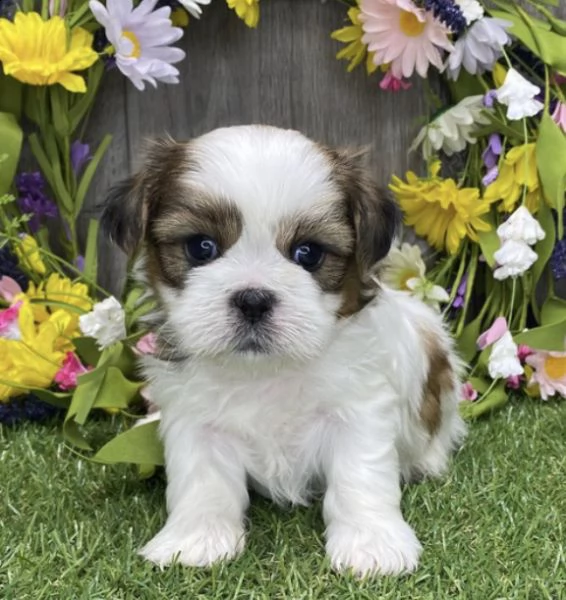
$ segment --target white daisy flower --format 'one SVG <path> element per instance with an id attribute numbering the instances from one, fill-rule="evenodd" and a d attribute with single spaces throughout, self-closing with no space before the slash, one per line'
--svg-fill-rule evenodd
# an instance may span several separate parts
<path id="1" fill-rule="evenodd" d="M 534 263 L 538 258 L 537 253 L 533 250 L 524 241 L 517 241 L 510 239 L 504 243 L 494 254 L 494 258 L 498 266 L 493 273 L 495 279 L 500 280 L 519 276 L 526 272 Z"/>
<path id="2" fill-rule="evenodd" d="M 438 151 L 443 150 L 448 156 L 464 150 L 467 144 L 475 144 L 477 140 L 473 136 L 473 132 L 477 125 L 486 124 L 490 122 L 483 113 L 485 109 L 482 95 L 468 96 L 456 105 L 441 114 L 431 122 L 423 127 L 411 145 L 410 151 L 414 151 L 422 144 L 423 157 L 427 160 Z"/>
<path id="3" fill-rule="evenodd" d="M 158 0 L 142 0 L 135 9 L 132 0 L 107 0 L 106 6 L 97 0 L 90 0 L 89 6 L 96 19 L 105 29 L 106 36 L 114 49 L 116 64 L 122 73 L 140 90 L 144 90 L 146 81 L 155 87 L 157 82 L 170 83 L 178 83 L 179 71 L 171 65 L 182 60 L 186 54 L 180 49 L 169 46 L 183 36 L 182 28 L 173 27 L 170 18 L 171 10 L 169 6 L 153 10 Z"/>
<path id="4" fill-rule="evenodd" d="M 484 16 L 484 10 L 481 4 L 476 0 L 456 0 L 456 4 L 458 5 L 461 10 L 468 25 Z"/>
<path id="5" fill-rule="evenodd" d="M 443 288 L 437 285 L 425 278 L 422 277 L 409 279 L 406 283 L 407 287 L 415 297 L 437 310 L 440 311 L 440 303 L 447 303 L 450 299 L 447 291 Z"/>
<path id="6" fill-rule="evenodd" d="M 404 243 L 399 246 L 393 246 L 387 256 L 383 264 L 383 270 L 381 274 L 381 280 L 387 285 L 394 289 L 408 291 L 407 281 L 414 278 L 421 278 L 425 276 L 426 269 L 425 264 L 422 258 L 421 250 L 418 246 L 407 243 Z"/>
<path id="7" fill-rule="evenodd" d="M 534 98 L 541 92 L 540 88 L 530 82 L 514 69 L 510 68 L 508 71 L 502 86 L 496 90 L 496 96 L 498 101 L 508 107 L 507 112 L 507 117 L 511 120 L 518 120 L 538 114 L 544 107 L 543 103 Z"/>
<path id="8" fill-rule="evenodd" d="M 471 74 L 481 74 L 486 71 L 491 71 L 495 63 L 501 56 L 503 46 L 509 43 L 510 39 L 506 29 L 513 25 L 509 22 L 501 19 L 491 18 L 482 18 L 477 21 L 455 42 L 453 51 L 449 55 L 445 67 L 450 78 L 456 80 L 459 76 L 462 67 Z"/>
<path id="9" fill-rule="evenodd" d="M 507 378 L 523 374 L 524 371 L 518 356 L 518 347 L 513 341 L 511 333 L 507 330 L 503 335 L 493 346 L 488 362 L 488 370 L 492 379 Z"/>
<path id="10" fill-rule="evenodd" d="M 546 235 L 539 222 L 532 216 L 530 212 L 525 206 L 521 206 L 503 223 L 496 230 L 502 244 L 507 241 L 512 240 L 525 243 L 529 245 L 533 245 L 544 239 Z"/>
<path id="11" fill-rule="evenodd" d="M 100 349 L 103 349 L 125 338 L 127 334 L 124 311 L 120 303 L 115 297 L 111 296 L 103 301 L 95 304 L 92 311 L 79 317 L 79 323 L 81 331 L 84 335 L 95 339 Z"/>
<path id="12" fill-rule="evenodd" d="M 199 18 L 202 13 L 201 5 L 209 5 L 211 0 L 179 0 L 180 4 L 195 18 Z"/>

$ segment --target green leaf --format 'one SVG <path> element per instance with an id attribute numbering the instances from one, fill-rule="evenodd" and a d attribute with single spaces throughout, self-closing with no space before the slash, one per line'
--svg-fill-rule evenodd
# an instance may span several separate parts
<path id="1" fill-rule="evenodd" d="M 552 254 L 556 239 L 556 230 L 554 220 L 551 209 L 543 202 L 536 216 L 542 228 L 545 232 L 545 238 L 537 243 L 534 249 L 538 257 L 532 268 L 532 286 L 534 294 L 537 284 Z"/>
<path id="2" fill-rule="evenodd" d="M 566 300 L 555 297 L 549 297 L 542 306 L 541 315 L 541 324 L 544 326 L 555 324 L 560 322 L 566 320 Z"/>
<path id="3" fill-rule="evenodd" d="M 10 190 L 15 175 L 20 156 L 23 137 L 23 132 L 14 115 L 6 112 L 0 112 L 0 138 L 1 142 L 0 147 L 0 196 L 6 193 Z"/>
<path id="4" fill-rule="evenodd" d="M 86 79 L 87 91 L 83 94 L 75 94 L 74 97 L 76 100 L 69 112 L 70 128 L 70 133 L 73 133 L 94 103 L 95 98 L 104 72 L 104 64 L 102 60 L 98 60 L 92 67 L 88 69 Z"/>
<path id="5" fill-rule="evenodd" d="M 69 117 L 68 100 L 65 95 L 69 93 L 61 86 L 50 86 L 49 90 L 50 94 L 52 120 L 55 131 L 59 136 L 64 137 L 69 136 L 71 132 L 71 126 Z"/>
<path id="6" fill-rule="evenodd" d="M 158 428 L 158 422 L 154 421 L 130 429 L 118 435 L 99 450 L 91 460 L 105 464 L 128 463 L 143 465 L 147 469 L 147 465 L 156 465 L 160 466 L 164 465 L 164 461 L 163 448 L 157 432 Z"/>
<path id="7" fill-rule="evenodd" d="M 81 209 L 93 177 L 104 154 L 111 142 L 112 138 L 111 134 L 106 134 L 86 168 L 78 186 L 75 201 L 74 215 L 77 217 Z"/>
<path id="8" fill-rule="evenodd" d="M 97 365 L 101 356 L 101 352 L 98 348 L 94 339 L 90 337 L 80 337 L 78 338 L 73 338 L 72 342 L 76 349 L 77 354 L 81 358 L 82 362 L 88 365 L 93 366 Z"/>
<path id="9" fill-rule="evenodd" d="M 482 319 L 478 317 L 465 326 L 460 336 L 456 341 L 458 352 L 462 359 L 466 362 L 471 362 L 478 351 L 476 341 L 479 336 Z"/>
<path id="10" fill-rule="evenodd" d="M 2 90 L 2 94 L 0 94 L 0 113 L 6 112 L 12 114 L 19 121 L 21 117 L 22 107 L 22 94 L 23 88 L 22 83 L 10 76 L 6 76 L 0 66 L 0 89 Z"/>
<path id="11" fill-rule="evenodd" d="M 473 402 L 463 401 L 459 404 L 460 414 L 467 419 L 476 418 L 481 415 L 496 409 L 506 404 L 509 398 L 509 394 L 505 388 L 503 382 L 493 388 L 486 397 L 479 401 Z"/>
<path id="12" fill-rule="evenodd" d="M 84 274 L 87 279 L 93 281 L 97 280 L 98 261 L 97 258 L 97 249 L 99 226 L 99 221 L 95 219 L 90 219 L 88 227 L 86 242 L 85 259 Z"/>
<path id="13" fill-rule="evenodd" d="M 489 388 L 490 383 L 486 379 L 475 377 L 473 377 L 468 379 L 468 380 L 476 391 L 478 392 L 480 396 L 486 392 Z"/>
<path id="14" fill-rule="evenodd" d="M 483 217 L 483 220 L 487 222 L 490 226 L 490 230 L 485 232 L 479 232 L 478 235 L 479 242 L 482 253 L 486 261 L 490 268 L 494 268 L 495 264 L 494 254 L 500 247 L 500 241 L 496 231 L 497 227 L 493 211 Z"/>
<path id="15" fill-rule="evenodd" d="M 566 137 L 560 128 L 553 120 L 546 110 L 541 120 L 536 147 L 537 168 L 546 199 L 558 214 L 558 236 L 560 240 L 563 236 L 563 220 L 564 198 L 566 186 L 566 160 L 562 159 L 566 156 Z"/>
<path id="16" fill-rule="evenodd" d="M 566 318 L 565 320 L 535 328 L 518 334 L 513 337 L 516 344 L 525 344 L 534 349 L 552 351 L 565 351 L 566 327 Z"/>
<path id="17" fill-rule="evenodd" d="M 483 95 L 485 91 L 478 76 L 469 74 L 465 69 L 461 69 L 459 77 L 456 81 L 449 80 L 448 84 L 454 103 L 457 103 L 467 97 L 477 95 Z"/>
<path id="18" fill-rule="evenodd" d="M 29 389 L 29 391 L 41 400 L 47 403 L 60 408 L 68 408 L 70 404 L 71 400 L 72 394 L 71 392 L 54 392 L 53 390 L 36 388 Z"/>

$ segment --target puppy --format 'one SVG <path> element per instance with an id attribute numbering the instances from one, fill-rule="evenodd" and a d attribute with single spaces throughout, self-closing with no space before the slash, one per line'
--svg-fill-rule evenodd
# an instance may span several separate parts
<path id="1" fill-rule="evenodd" d="M 316 491 L 324 490 L 323 513 L 326 529 L 326 549 L 334 569 L 351 569 L 358 575 L 399 573 L 415 570 L 422 547 L 400 512 L 401 481 L 424 475 L 439 475 L 446 469 L 449 455 L 465 431 L 457 410 L 460 388 L 458 363 L 439 315 L 416 299 L 380 285 L 378 264 L 390 248 L 398 217 L 396 205 L 371 180 L 358 157 L 317 144 L 297 132 L 262 126 L 221 128 L 185 144 L 166 139 L 152 144 L 140 171 L 113 191 L 102 219 L 112 238 L 129 254 L 141 244 L 138 270 L 160 306 L 154 316 L 160 351 L 143 362 L 151 396 L 161 410 L 160 433 L 165 447 L 168 519 L 162 530 L 140 551 L 144 557 L 162 567 L 176 560 L 185 565 L 204 566 L 238 555 L 244 547 L 249 485 L 277 501 L 305 504 Z"/>

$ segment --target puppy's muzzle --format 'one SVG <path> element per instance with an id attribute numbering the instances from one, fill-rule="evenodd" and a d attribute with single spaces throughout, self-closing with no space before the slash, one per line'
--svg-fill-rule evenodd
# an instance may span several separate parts
<path id="1" fill-rule="evenodd" d="M 245 321 L 251 324 L 255 324 L 265 320 L 272 312 L 277 300 L 275 294 L 268 290 L 251 288 L 238 291 L 231 296 L 231 304 Z"/>

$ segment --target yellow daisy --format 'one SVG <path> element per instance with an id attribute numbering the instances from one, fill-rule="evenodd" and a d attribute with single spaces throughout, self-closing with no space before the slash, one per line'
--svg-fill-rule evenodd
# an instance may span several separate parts
<path id="1" fill-rule="evenodd" d="M 34 321 L 33 310 L 29 301 L 24 301 L 19 310 L 18 323 L 20 336 L 17 340 L 0 337 L 0 401 L 4 401 L 13 396 L 20 395 L 23 391 L 33 388 L 46 388 L 50 386 L 56 374 L 62 365 L 69 347 L 66 341 L 65 333 L 69 326 L 70 315 L 61 310 L 53 314 L 43 323 L 36 325 Z"/>
<path id="2" fill-rule="evenodd" d="M 502 212 L 512 212 L 515 208 L 518 201 L 522 198 L 523 186 L 527 189 L 525 204 L 531 213 L 536 213 L 540 206 L 541 193 L 538 176 L 536 160 L 536 143 L 531 143 L 515 147 L 508 151 L 501 164 L 497 179 L 487 187 L 484 193 L 484 199 L 492 202 L 502 200 L 498 208 Z"/>
<path id="3" fill-rule="evenodd" d="M 407 183 L 394 176 L 389 187 L 395 194 L 404 213 L 404 222 L 415 229 L 416 233 L 427 240 L 434 248 L 453 254 L 457 252 L 462 240 L 466 237 L 477 242 L 477 231 L 489 231 L 491 227 L 480 217 L 490 211 L 490 201 L 480 200 L 480 191 L 476 188 L 459 188 L 453 179 L 443 179 L 437 176 L 440 168 L 440 161 L 432 165 L 429 179 L 421 179 L 412 172 L 406 174 Z"/>
<path id="4" fill-rule="evenodd" d="M 18 240 L 18 241 L 15 245 L 15 251 L 20 264 L 25 270 L 32 271 L 40 275 L 44 275 L 46 272 L 46 268 L 40 254 L 38 245 L 35 239 L 31 236 L 26 234 Z"/>
<path id="5" fill-rule="evenodd" d="M 377 69 L 377 65 L 373 61 L 373 52 L 368 52 L 367 47 L 362 41 L 363 32 L 361 20 L 359 19 L 360 11 L 359 7 L 353 7 L 348 10 L 348 16 L 352 24 L 337 30 L 331 34 L 331 38 L 346 44 L 348 44 L 336 54 L 336 59 L 344 59 L 350 61 L 346 71 L 350 72 L 359 65 L 366 59 L 366 69 L 368 74 L 372 74 Z"/>
<path id="6" fill-rule="evenodd" d="M 243 20 L 248 27 L 253 28 L 257 27 L 259 20 L 260 13 L 259 12 L 259 0 L 227 0 L 227 3 L 230 8 L 235 10 L 239 18 Z"/>
<path id="7" fill-rule="evenodd" d="M 24 83 L 35 85 L 52 85 L 58 83 L 71 92 L 86 92 L 86 85 L 84 79 L 72 72 L 83 70 L 91 66 L 99 57 L 92 47 L 93 35 L 81 28 L 76 28 L 69 32 L 64 20 L 56 15 L 45 22 L 37 12 L 17 12 L 13 22 L 0 17 L 0 60 L 3 64 L 4 72 Z"/>

